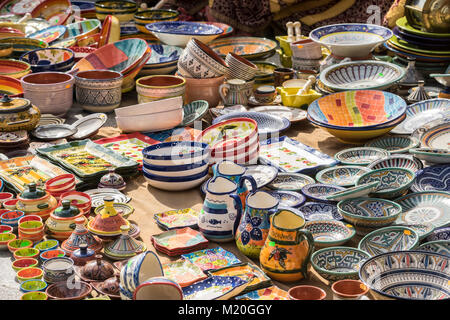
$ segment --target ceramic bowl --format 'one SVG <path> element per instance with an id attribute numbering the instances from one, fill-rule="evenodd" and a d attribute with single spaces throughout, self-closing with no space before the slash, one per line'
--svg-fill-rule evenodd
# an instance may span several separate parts
<path id="1" fill-rule="evenodd" d="M 16 199 L 10 199 L 12 200 L 7 200 L 3 202 L 3 207 L 8 210 L 12 211 L 16 209 L 16 205 L 18 200 Z M 19 223 L 20 225 L 20 220 Z"/>
<path id="2" fill-rule="evenodd" d="M 419 235 L 413 229 L 403 226 L 391 226 L 389 227 L 384 227 L 371 232 L 361 239 L 358 245 L 358 249 L 365 251 L 372 257 L 387 252 L 412 250 L 417 246 L 419 241 Z"/>
<path id="3" fill-rule="evenodd" d="M 202 119 L 206 113 L 209 109 L 209 105 L 207 101 L 203 100 L 198 100 L 184 105 L 183 108 L 183 120 L 181 124 L 181 126 L 191 126 L 196 123 L 195 122 L 203 120 Z"/>
<path id="4" fill-rule="evenodd" d="M 29 38 L 40 40 L 41 40 L 49 44 L 51 44 L 62 39 L 66 33 L 67 31 L 67 27 L 63 25 L 54 25 L 37 31 L 27 36 Z"/>
<path id="5" fill-rule="evenodd" d="M 14 195 L 12 193 L 8 192 L 0 192 L 0 203 L 2 204 L 6 201 L 10 200 L 14 198 Z M 3 213 L 5 212 L 1 212 L 0 214 Z"/>
<path id="6" fill-rule="evenodd" d="M 25 76 L 31 72 L 31 65 L 24 61 L 15 60 L 11 59 L 0 59 L 0 75 L 5 76 L 11 77 L 15 79 L 20 79 Z"/>
<path id="7" fill-rule="evenodd" d="M 0 90 L 3 94 L 7 94 L 10 98 L 21 97 L 23 96 L 23 89 L 21 84 L 20 81 L 14 78 L 7 76 L 0 76 Z"/>
<path id="8" fill-rule="evenodd" d="M 356 166 L 348 165 L 346 166 L 337 166 L 325 169 L 318 172 L 315 177 L 318 182 L 327 184 L 331 184 L 339 186 L 346 187 L 354 186 L 358 178 L 363 174 L 372 170 L 368 168 L 361 166 Z"/>
<path id="9" fill-rule="evenodd" d="M 69 200 L 71 201 L 71 205 L 74 206 L 83 211 L 86 216 L 90 214 L 90 212 L 92 205 L 92 200 L 89 194 L 83 192 L 75 191 L 70 191 L 62 194 L 60 198 L 61 205 L 63 200 Z"/>
<path id="10" fill-rule="evenodd" d="M 432 241 L 421 244 L 417 249 L 419 251 L 431 252 L 441 254 L 450 257 L 450 241 L 448 240 L 439 240 L 435 241 Z"/>
<path id="11" fill-rule="evenodd" d="M 31 221 L 43 222 L 42 218 L 40 216 L 36 215 L 30 215 L 32 214 L 24 216 L 23 217 L 19 219 L 19 226 L 22 223 L 26 222 Z"/>
<path id="12" fill-rule="evenodd" d="M 183 292 L 180 286 L 174 281 L 164 277 L 153 277 L 140 284 L 136 289 L 133 294 L 133 300 L 183 300 Z"/>
<path id="13" fill-rule="evenodd" d="M 300 286 L 295 286 L 289 289 L 288 294 L 290 300 L 324 300 L 326 297 L 326 292 L 322 289 L 318 287 L 314 286 L 306 285 L 298 285 Z"/>
<path id="14" fill-rule="evenodd" d="M 447 149 L 443 149 L 423 148 L 413 148 L 409 150 L 409 154 L 410 153 L 419 159 L 425 161 L 432 163 L 450 163 L 450 151 Z"/>
<path id="15" fill-rule="evenodd" d="M 21 300 L 48 300 L 48 297 L 46 293 L 45 292 L 33 291 L 32 292 L 28 292 L 23 294 L 20 299 Z"/>
<path id="16" fill-rule="evenodd" d="M 314 244 L 315 248 L 323 248 L 328 247 L 339 246 L 344 244 L 349 241 L 354 237 L 356 233 L 354 228 L 352 225 L 344 223 L 340 221 L 328 220 L 316 220 L 306 222 L 305 227 L 306 230 L 310 231 L 314 239 Z"/>
<path id="17" fill-rule="evenodd" d="M 211 42 L 210 47 L 215 51 L 221 56 L 224 57 L 230 52 L 234 53 L 249 60 L 258 59 L 263 59 L 272 56 L 275 52 L 277 45 L 276 41 L 270 39 L 258 37 L 228 37 L 220 39 L 216 39 L 215 41 Z"/>
<path id="18" fill-rule="evenodd" d="M 166 130 L 174 128 L 182 122 L 183 118 L 183 109 L 176 109 L 163 112 L 152 113 L 148 114 L 142 114 L 137 116 L 115 117 L 118 128 L 122 130 L 122 132 L 154 132 Z"/>
<path id="19" fill-rule="evenodd" d="M 187 176 L 170 177 L 155 175 L 148 173 L 144 167 L 143 170 L 144 176 L 147 181 L 149 185 L 162 190 L 175 191 L 187 190 L 198 186 L 208 178 L 208 174 L 209 170 L 208 168 L 202 172 L 193 175 Z"/>
<path id="20" fill-rule="evenodd" d="M 448 240 L 450 239 L 450 227 L 439 227 L 441 228 L 436 228 L 427 236 L 426 240 L 429 241 Z"/>
<path id="21" fill-rule="evenodd" d="M 0 221 L 2 224 L 12 226 L 17 228 L 19 219 L 25 215 L 26 214 L 22 211 L 14 210 L 16 211 L 9 211 L 5 212 L 0 215 Z"/>
<path id="22" fill-rule="evenodd" d="M 137 116 L 146 114 L 162 112 L 170 110 L 181 109 L 183 106 L 183 100 L 181 96 L 177 96 L 177 97 L 158 100 L 146 103 L 143 103 L 115 109 L 115 115 L 118 117 Z"/>
<path id="23" fill-rule="evenodd" d="M 27 280 L 20 284 L 20 291 L 24 293 L 38 291 L 43 292 L 47 288 L 47 284 L 46 282 L 42 280 L 38 280 L 34 279 L 35 280 Z"/>
<path id="24" fill-rule="evenodd" d="M 96 15 L 97 19 L 103 21 L 109 15 L 113 15 L 119 20 L 121 24 L 132 20 L 134 15 L 137 10 L 137 4 L 133 1 L 115 1 L 108 0 L 104 1 L 97 1 L 95 4 Z"/>
<path id="25" fill-rule="evenodd" d="M 389 155 L 389 157 L 376 160 L 370 163 L 367 167 L 373 170 L 381 169 L 388 167 L 398 167 L 408 169 L 416 173 L 419 170 L 423 169 L 423 165 L 421 161 L 414 157 L 407 155 Z"/>
<path id="26" fill-rule="evenodd" d="M 358 234 L 365 234 L 377 228 L 388 226 L 395 222 L 395 221 L 401 213 L 402 209 L 400 205 L 392 201 L 374 198 L 354 198 L 356 199 L 351 199 L 340 201 L 337 206 L 339 212 L 343 217 L 347 221 L 355 226 Z"/>
<path id="27" fill-rule="evenodd" d="M 138 30 L 143 33 L 150 33 L 145 27 L 146 24 L 163 21 L 177 21 L 180 13 L 176 10 L 164 9 L 152 9 L 148 10 L 143 10 L 138 12 L 134 15 L 134 19 L 135 25 Z"/>
<path id="28" fill-rule="evenodd" d="M 142 152 L 144 160 L 147 164 L 158 166 L 169 166 L 167 167 L 200 163 L 208 161 L 210 150 L 208 144 L 199 142 L 185 141 L 175 141 L 173 142 L 166 142 L 154 145 L 144 148 Z"/>
<path id="29" fill-rule="evenodd" d="M 32 267 L 36 267 L 39 263 L 39 261 L 37 259 L 33 258 L 23 258 L 13 261 L 12 266 L 12 267 L 16 272 L 25 268 Z"/>
<path id="30" fill-rule="evenodd" d="M 229 79 L 242 79 L 246 81 L 253 79 L 256 75 L 258 71 L 258 67 L 254 64 L 246 59 L 230 51 L 227 55 L 225 60 L 229 67 L 226 77 Z"/>
<path id="31" fill-rule="evenodd" d="M 92 286 L 88 283 L 82 281 L 78 281 L 74 284 L 70 285 L 65 281 L 54 283 L 48 286 L 45 292 L 50 299 L 57 300 L 81 300 L 90 294 L 92 290 Z"/>
<path id="32" fill-rule="evenodd" d="M 73 87 L 75 80 L 73 76 L 69 74 L 58 72 L 41 72 L 28 75 L 21 79 L 22 86 L 24 89 L 24 98 L 28 99 L 43 113 L 49 113 L 58 116 L 65 115 L 73 104 Z"/>
<path id="33" fill-rule="evenodd" d="M 42 241 L 34 245 L 34 248 L 39 250 L 41 252 L 51 250 L 58 248 L 59 244 L 59 241 L 55 239 L 50 239 L 48 240 Z"/>
<path id="34" fill-rule="evenodd" d="M 313 253 L 311 257 L 311 264 L 316 272 L 325 279 L 329 281 L 337 281 L 345 279 L 353 279 L 358 280 L 359 278 L 358 272 L 362 264 L 371 257 L 365 252 L 356 248 L 346 247 L 330 247 L 318 250 Z"/>
<path id="35" fill-rule="evenodd" d="M 393 167 L 375 170 L 374 170 L 361 176 L 357 181 L 356 185 L 366 184 L 371 182 L 378 181 L 380 182 L 376 190 L 372 195 L 378 197 L 390 199 L 396 198 L 401 196 L 410 188 L 414 181 L 415 177 L 414 172 L 408 169 L 400 168 L 391 168 Z"/>
<path id="36" fill-rule="evenodd" d="M 416 178 L 411 187 L 411 191 L 416 192 L 433 191 L 450 192 L 450 166 L 447 164 L 440 164 L 427 167 L 416 173 Z"/>
<path id="37" fill-rule="evenodd" d="M 307 221 L 324 220 L 342 220 L 343 218 L 339 213 L 335 204 L 330 203 L 318 202 L 307 202 L 300 206 L 298 209 Z"/>
<path id="38" fill-rule="evenodd" d="M 224 32 L 223 30 L 213 25 L 186 21 L 170 21 L 157 22 L 146 25 L 147 30 L 156 36 L 162 42 L 169 45 L 173 45 L 183 47 L 185 47 L 191 38 L 197 39 L 205 43 L 212 41 Z"/>
<path id="39" fill-rule="evenodd" d="M 75 38 L 79 40 L 86 36 L 93 35 L 99 32 L 101 28 L 101 23 L 99 20 L 95 19 L 88 19 L 86 20 L 80 21 L 73 23 L 67 25 L 66 39 L 67 38 Z"/>
<path id="40" fill-rule="evenodd" d="M 345 279 L 335 282 L 331 287 L 333 294 L 333 300 L 360 300 L 366 297 L 366 301 L 368 299 L 365 295 L 369 292 L 369 288 L 358 279 L 357 280 L 353 279 Z"/>
<path id="41" fill-rule="evenodd" d="M 153 75 L 140 78 L 136 81 L 136 90 L 138 94 L 138 103 L 144 103 L 162 99 L 171 98 L 179 96 L 183 97 L 183 101 L 184 100 L 186 85 L 186 80 L 181 77 L 170 75 Z"/>
<path id="42" fill-rule="evenodd" d="M 21 249 L 31 248 L 33 244 L 33 242 L 29 240 L 23 239 L 16 239 L 8 242 L 7 245 L 10 252 L 13 253 L 18 250 Z"/>
<path id="43" fill-rule="evenodd" d="M 37 258 L 39 255 L 39 250 L 34 248 L 23 248 L 15 251 L 13 255 L 14 257 L 14 259 L 27 258 Z"/>
<path id="44" fill-rule="evenodd" d="M 188 77 L 184 77 L 186 81 L 185 103 L 189 103 L 198 100 L 204 100 L 208 102 L 210 107 L 213 108 L 217 106 L 220 103 L 221 99 L 219 92 L 219 86 L 224 82 L 225 76 L 218 77 L 212 78 L 199 79 Z"/>
<path id="45" fill-rule="evenodd" d="M 76 99 L 83 109 L 93 112 L 109 112 L 120 106 L 122 94 L 123 75 L 119 72 L 108 70 L 89 70 L 78 72 L 75 76 L 75 89 Z"/>
<path id="46" fill-rule="evenodd" d="M 29 267 L 20 270 L 16 273 L 17 278 L 21 283 L 27 280 L 38 280 L 42 279 L 43 275 L 43 270 L 39 268 L 35 267 Z"/>
<path id="47" fill-rule="evenodd" d="M 370 89 L 384 90 L 392 86 L 404 77 L 405 73 L 405 69 L 395 64 L 382 61 L 368 60 L 366 61 L 353 61 L 330 66 L 323 70 L 320 74 L 320 81 L 327 87 L 335 91 L 340 91 Z"/>
<path id="48" fill-rule="evenodd" d="M 177 64 L 183 49 L 179 47 L 167 45 L 159 44 L 149 44 L 151 51 L 151 55 L 142 69 L 139 74 L 142 75 L 157 75 L 170 74 L 177 69 Z"/>
<path id="49" fill-rule="evenodd" d="M 41 252 L 39 256 L 42 262 L 44 262 L 51 259 L 59 257 L 63 257 L 66 255 L 64 250 L 58 249 L 50 249 L 42 252 Z"/>
<path id="50" fill-rule="evenodd" d="M 391 154 L 402 153 L 406 153 L 410 149 L 415 147 L 419 145 L 419 140 L 413 137 L 401 137 L 385 136 L 366 143 L 365 146 L 369 147 L 373 147 L 387 150 Z"/>
<path id="51" fill-rule="evenodd" d="M 145 163 L 143 165 L 145 172 L 151 175 L 169 177 L 182 177 L 200 174 L 208 168 L 209 164 L 208 162 L 201 162 L 203 163 L 186 165 L 166 167 L 168 166 L 157 166 L 149 165 Z"/>
<path id="52" fill-rule="evenodd" d="M 377 148 L 361 147 L 363 148 L 353 148 L 345 149 L 335 154 L 334 158 L 342 164 L 349 165 L 359 165 L 361 166 L 369 164 L 376 160 L 389 156 L 389 153 L 385 150 Z"/>
<path id="53" fill-rule="evenodd" d="M 344 191 L 345 189 L 344 187 L 336 186 L 338 185 L 326 184 L 315 183 L 313 184 L 309 184 L 305 186 L 301 189 L 301 192 L 307 197 L 313 200 L 320 202 L 334 202 L 327 199 L 327 196 L 339 191 Z"/>
<path id="54" fill-rule="evenodd" d="M 47 260 L 42 263 L 42 267 L 44 271 L 44 280 L 49 283 L 55 283 L 66 280 L 74 274 L 74 270 L 73 268 L 74 264 L 73 260 L 67 257 L 56 257 L 51 259 Z"/>
<path id="55" fill-rule="evenodd" d="M 379 45 L 383 43 L 392 37 L 393 33 L 390 29 L 381 26 L 369 24 L 347 23 L 343 24 L 337 24 L 320 27 L 315 29 L 310 32 L 309 37 L 314 41 L 328 48 L 335 55 L 341 57 L 366 57 Z"/>
<path id="56" fill-rule="evenodd" d="M 16 239 L 16 235 L 12 233 L 1 233 L 0 236 L 0 250 L 7 250 L 8 248 L 8 242 L 12 241 Z"/>
<path id="57" fill-rule="evenodd" d="M 73 51 L 69 49 L 63 48 L 46 48 L 44 49 L 37 49 L 26 53 L 20 57 L 20 60 L 27 62 L 31 67 L 32 72 L 36 73 L 38 72 L 51 71 L 64 72 L 69 71 L 72 67 L 74 63 L 75 56 Z"/>
<path id="58" fill-rule="evenodd" d="M 50 179 L 45 182 L 44 187 L 45 185 L 45 190 L 51 192 L 61 192 L 71 188 L 74 185 L 75 181 L 75 176 L 72 174 L 62 174 Z"/>
<path id="59" fill-rule="evenodd" d="M 24 53 L 37 49 L 43 48 L 47 48 L 48 44 L 42 40 L 27 38 L 7 38 L 3 39 L 0 39 L 0 45 L 5 45 L 12 46 L 13 50 L 11 58 L 15 59 L 19 59 Z"/>
<path id="60" fill-rule="evenodd" d="M 13 227 L 6 225 L 0 225 L 0 234 L 12 233 L 13 231 Z"/>

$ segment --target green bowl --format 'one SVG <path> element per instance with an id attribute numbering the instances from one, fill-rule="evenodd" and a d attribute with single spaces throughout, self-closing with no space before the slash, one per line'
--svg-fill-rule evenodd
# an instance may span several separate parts
<path id="1" fill-rule="evenodd" d="M 7 244 L 8 242 L 16 239 L 16 235 L 12 233 L 3 233 L 1 234 L 0 235 L 0 250 L 8 249 Z"/>
<path id="2" fill-rule="evenodd" d="M 46 251 L 50 250 L 55 249 L 59 246 L 59 241 L 55 239 L 51 239 L 49 240 L 41 241 L 34 246 L 35 249 L 37 249 L 42 252 L 42 251 Z"/>
<path id="3" fill-rule="evenodd" d="M 45 281 L 41 280 L 26 280 L 28 281 L 24 281 L 20 286 L 20 291 L 24 292 L 25 293 L 35 291 L 40 291 L 44 292 L 47 287 L 47 283 Z"/>
<path id="4" fill-rule="evenodd" d="M 9 242 L 8 241 L 8 245 L 13 251 L 18 250 L 24 248 L 31 248 L 31 247 L 33 243 L 32 241 L 25 239 L 16 239 Z M 11 252 L 11 249 L 10 250 Z"/>
<path id="5" fill-rule="evenodd" d="M 14 252 L 14 257 L 15 259 L 26 258 L 37 258 L 38 256 L 40 251 L 38 249 L 32 248 L 22 248 L 24 249 L 20 249 Z"/>
<path id="6" fill-rule="evenodd" d="M 47 295 L 45 292 L 37 291 L 32 291 L 30 292 L 25 293 L 21 296 L 20 300 L 48 300 L 48 296 Z"/>

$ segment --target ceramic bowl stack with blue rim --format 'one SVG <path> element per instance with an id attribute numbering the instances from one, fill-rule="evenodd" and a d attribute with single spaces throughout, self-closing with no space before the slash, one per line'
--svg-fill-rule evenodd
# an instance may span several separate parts
<path id="1" fill-rule="evenodd" d="M 162 190 L 175 191 L 187 190 L 199 186 L 208 177 L 210 150 L 208 144 L 204 143 L 189 141 L 177 141 L 175 142 L 166 142 L 153 145 L 146 148 L 142 151 L 143 155 L 143 173 L 149 185 Z"/>

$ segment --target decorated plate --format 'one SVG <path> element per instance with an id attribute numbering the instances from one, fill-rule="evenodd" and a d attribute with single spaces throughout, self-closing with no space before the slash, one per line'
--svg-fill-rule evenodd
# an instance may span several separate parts
<path id="1" fill-rule="evenodd" d="M 284 106 L 272 105 L 273 106 L 270 105 L 266 106 L 262 106 L 256 107 L 251 109 L 251 111 L 260 112 L 267 114 L 273 115 L 279 117 L 283 117 L 289 120 L 291 123 L 296 122 L 302 121 L 302 120 L 306 119 L 307 113 L 307 112 L 301 109 L 297 108 L 293 108 Z"/>
<path id="2" fill-rule="evenodd" d="M 230 52 L 234 53 L 243 57 L 247 59 L 253 59 L 266 57 L 273 53 L 277 47 L 277 43 L 275 41 L 264 38 L 252 37 L 229 37 L 221 39 L 217 39 L 209 44 L 210 47 L 220 55 L 224 57 Z"/>
<path id="3" fill-rule="evenodd" d="M 150 44 L 149 46 L 151 50 L 151 54 L 144 67 L 144 69 L 147 69 L 159 67 L 173 63 L 178 61 L 179 58 L 183 49 L 179 47 L 175 46 L 160 44 Z"/>
<path id="4" fill-rule="evenodd" d="M 218 37 L 224 37 L 229 35 L 234 31 L 233 27 L 227 24 L 218 22 L 206 21 L 196 21 L 194 22 L 207 24 L 215 26 L 223 30 L 223 33 Z"/>
<path id="5" fill-rule="evenodd" d="M 106 122 L 107 118 L 106 114 L 102 113 L 95 113 L 81 118 L 72 124 L 72 127 L 76 128 L 77 132 L 71 136 L 71 139 L 77 139 L 75 140 L 84 139 L 95 134 L 103 125 Z"/>
<path id="6" fill-rule="evenodd" d="M 242 262 L 233 254 L 225 250 L 220 247 L 215 247 L 217 248 L 201 250 L 191 253 L 182 255 L 182 258 L 186 259 L 190 261 L 199 267 L 204 271 L 219 269 L 229 266 L 236 265 Z"/>
<path id="7" fill-rule="evenodd" d="M 319 151 L 287 137 L 284 136 L 280 138 L 276 137 L 264 141 L 260 141 L 260 149 L 259 158 L 260 162 L 276 167 L 281 171 L 290 173 L 309 172 L 321 168 L 336 165 L 338 162 L 331 157 Z"/>
<path id="8" fill-rule="evenodd" d="M 396 167 L 408 169 L 416 173 L 419 169 L 420 171 L 423 167 L 423 163 L 418 159 L 410 155 L 397 154 L 399 155 L 390 155 L 389 157 L 376 160 L 368 165 L 367 168 L 374 170 L 390 167 Z"/>
<path id="9" fill-rule="evenodd" d="M 297 173 L 279 173 L 277 177 L 271 183 L 267 185 L 270 189 L 278 190 L 291 191 L 299 191 L 306 185 L 315 183 L 314 179 L 306 175 Z"/>
<path id="10" fill-rule="evenodd" d="M 279 190 L 281 191 L 275 191 L 269 192 L 272 196 L 276 197 L 279 201 L 279 205 L 281 206 L 288 207 L 293 207 L 293 208 L 301 206 L 306 200 L 306 198 L 301 194 L 297 192 L 285 191 Z"/>
<path id="11" fill-rule="evenodd" d="M 342 220 L 343 218 L 337 209 L 336 205 L 331 203 L 317 202 L 305 202 L 301 207 L 297 208 L 304 216 L 305 220 L 309 221 L 322 220 Z"/>
<path id="12" fill-rule="evenodd" d="M 181 287 L 185 287 L 190 285 L 196 282 L 207 278 L 207 275 L 204 274 L 201 269 L 187 260 L 179 260 L 181 261 L 170 262 L 163 265 L 164 276 L 178 283 Z"/>
<path id="13" fill-rule="evenodd" d="M 91 205 L 95 208 L 100 206 L 104 204 L 103 198 L 107 197 L 112 197 L 114 200 L 114 202 L 123 203 L 128 203 L 131 199 L 131 198 L 125 195 L 120 191 L 115 189 L 107 188 L 100 188 L 98 189 L 92 189 L 84 191 L 86 193 L 91 197 Z"/>
<path id="14" fill-rule="evenodd" d="M 213 276 L 189 286 L 183 288 L 183 300 L 228 300 L 234 296 L 238 295 L 244 290 L 248 283 L 239 277 L 217 276 Z"/>
<path id="15" fill-rule="evenodd" d="M 450 257 L 450 240 L 440 240 L 436 241 L 433 241 L 424 243 L 420 245 L 417 249 L 419 251 L 423 251 L 436 253 L 444 255 L 448 257 Z"/>
<path id="16" fill-rule="evenodd" d="M 41 125 L 37 127 L 31 132 L 33 136 L 39 139 L 46 141 L 50 141 L 60 139 L 67 138 L 73 135 L 77 132 L 77 129 L 69 125 L 63 124 L 50 124 L 48 125 Z"/>
<path id="17" fill-rule="evenodd" d="M 257 290 L 235 297 L 236 300 L 289 300 L 289 296 L 288 292 L 279 288 L 275 286 L 270 287 Z"/>
<path id="18" fill-rule="evenodd" d="M 445 124 L 438 125 L 431 128 L 423 133 L 420 138 L 421 142 L 421 146 L 433 148 L 438 149 L 450 149 L 450 122 L 448 117 Z M 450 114 L 447 115 L 450 116 Z M 420 129 L 417 130 L 420 131 Z"/>
<path id="19" fill-rule="evenodd" d="M 361 166 L 337 166 L 329 168 L 324 169 L 317 173 L 315 177 L 318 182 L 323 183 L 331 184 L 345 187 L 354 186 L 358 178 L 365 173 L 366 173 L 372 170 L 368 168 Z"/>
<path id="20" fill-rule="evenodd" d="M 246 170 L 245 175 L 252 176 L 255 180 L 257 184 L 257 188 L 259 189 L 269 184 L 276 179 L 276 178 L 278 174 L 278 170 L 275 168 L 271 166 L 265 165 L 251 165 L 246 167 Z"/>
<path id="21" fill-rule="evenodd" d="M 435 50 L 425 50 L 423 49 L 419 46 L 414 45 L 407 42 L 398 38 L 394 35 L 389 40 L 390 43 L 396 47 L 402 50 L 406 50 L 413 53 L 417 53 L 425 55 L 436 56 L 443 56 L 450 55 L 450 51 L 433 49 Z"/>
<path id="22" fill-rule="evenodd" d="M 160 226 L 167 230 L 171 230 L 172 229 L 189 227 L 194 229 L 198 228 L 198 217 L 199 213 L 190 208 L 174 210 L 167 211 L 162 213 L 154 214 L 154 218 L 158 224 Z"/>
<path id="23" fill-rule="evenodd" d="M 424 168 L 424 169 L 416 173 L 416 177 L 411 187 L 412 192 L 433 191 L 450 192 L 450 164 L 446 165 L 436 165 Z"/>
<path id="24" fill-rule="evenodd" d="M 66 32 L 67 31 L 67 27 L 62 25 L 55 25 L 28 35 L 28 38 L 31 38 L 40 40 L 44 41 L 49 44 L 60 39 Z"/>
<path id="25" fill-rule="evenodd" d="M 407 33 L 411 33 L 416 35 L 429 37 L 432 38 L 449 38 L 450 40 L 450 33 L 436 33 L 426 32 L 415 28 L 410 25 L 409 24 L 406 17 L 402 17 L 396 21 L 396 25 L 402 30 L 403 30 Z"/>
<path id="26" fill-rule="evenodd" d="M 207 245 L 208 241 L 201 233 L 188 227 L 184 228 L 171 230 L 152 236 L 152 241 L 155 246 L 161 247 L 166 250 L 171 251 L 189 250 L 189 248 L 196 247 L 202 245 Z"/>
<path id="27" fill-rule="evenodd" d="M 427 161 L 431 163 L 450 163 L 450 149 L 444 149 L 422 148 L 414 148 L 409 150 L 409 153 L 413 154 L 416 157 L 424 161 Z"/>

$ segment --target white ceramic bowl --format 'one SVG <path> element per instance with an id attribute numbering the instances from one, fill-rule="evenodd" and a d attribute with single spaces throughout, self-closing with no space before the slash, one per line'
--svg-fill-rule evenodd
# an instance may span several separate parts
<path id="1" fill-rule="evenodd" d="M 157 180 L 150 178 L 148 174 L 147 174 L 143 168 L 144 176 L 150 186 L 163 190 L 172 191 L 178 191 L 187 190 L 198 186 L 208 178 L 208 170 L 205 170 L 204 174 L 199 174 L 194 176 L 201 176 L 195 179 L 190 179 L 191 176 L 181 178 L 176 181 L 167 181 Z M 170 180 L 170 178 L 169 178 L 165 180 Z"/>
<path id="2" fill-rule="evenodd" d="M 126 117 L 142 115 L 167 111 L 169 110 L 182 109 L 183 105 L 183 99 L 180 95 L 172 98 L 164 99 L 151 102 L 143 103 L 129 106 L 120 108 L 114 110 L 116 117 Z"/>
<path id="3" fill-rule="evenodd" d="M 209 161 L 210 151 L 209 147 L 206 143 L 202 143 L 190 141 L 175 141 L 173 142 L 166 142 L 150 146 L 143 150 L 143 162 L 149 165 L 158 166 L 175 166 L 193 164 L 198 164 Z"/>
<path id="4" fill-rule="evenodd" d="M 167 111 L 147 114 L 135 115 L 137 116 L 117 117 L 115 118 L 118 126 L 123 132 L 153 132 L 166 130 L 171 129 L 175 127 L 181 123 L 183 119 L 183 109 L 181 108 Z"/>
<path id="5" fill-rule="evenodd" d="M 206 163 L 194 164 L 182 166 L 150 166 L 145 163 L 143 165 L 146 172 L 150 174 L 163 176 L 168 177 L 179 177 L 195 175 L 205 171 L 209 164 L 207 161 Z M 177 167 L 184 167 L 188 168 L 193 167 L 191 169 L 176 171 Z M 150 168 L 157 169 L 159 170 L 153 170 Z"/>

